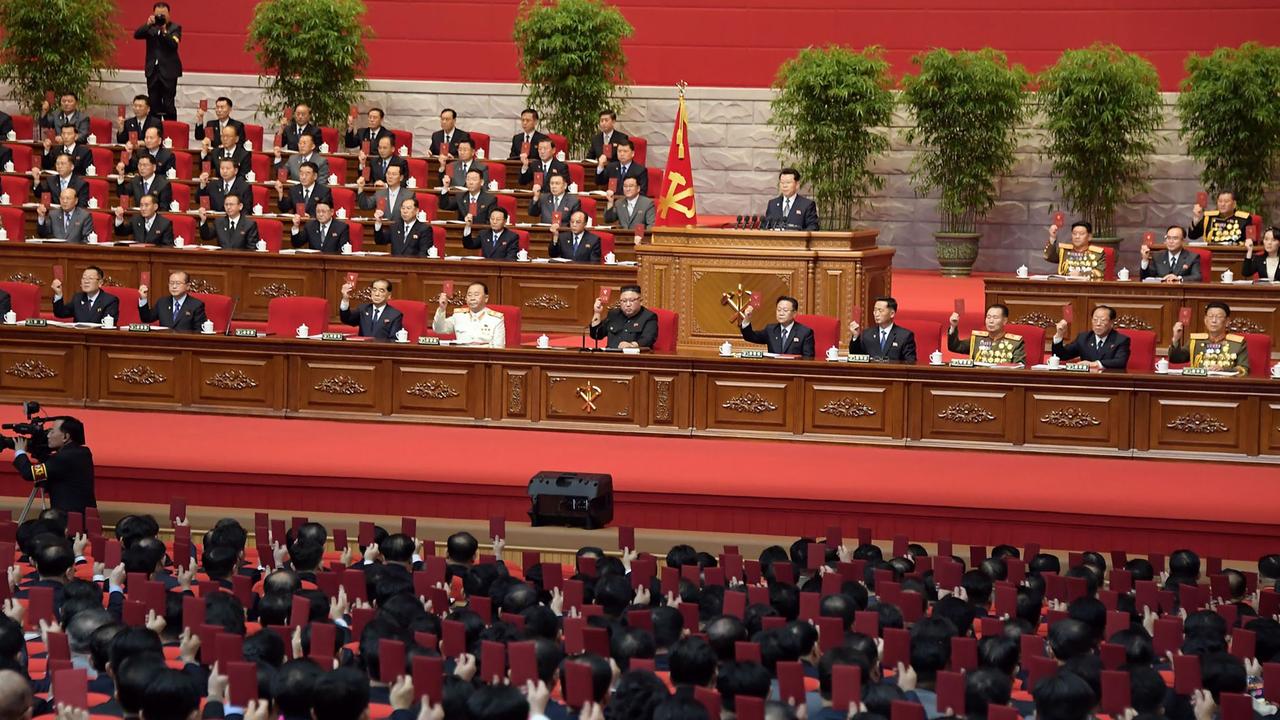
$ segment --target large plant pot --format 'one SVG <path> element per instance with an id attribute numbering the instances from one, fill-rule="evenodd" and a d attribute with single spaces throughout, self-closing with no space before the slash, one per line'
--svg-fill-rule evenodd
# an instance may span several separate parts
<path id="1" fill-rule="evenodd" d="M 1112 248 L 1119 259 L 1119 247 L 1123 238 L 1116 236 L 1094 236 L 1091 241 L 1091 244 L 1106 248 Z"/>
<path id="2" fill-rule="evenodd" d="M 971 275 L 973 266 L 978 255 L 980 233 L 943 233 L 935 233 L 935 251 L 940 267 L 940 273 L 945 277 L 966 277 Z"/>

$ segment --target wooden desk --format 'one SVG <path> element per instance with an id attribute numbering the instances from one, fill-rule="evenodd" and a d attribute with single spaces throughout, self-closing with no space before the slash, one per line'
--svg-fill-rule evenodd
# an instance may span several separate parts
<path id="1" fill-rule="evenodd" d="M 107 287 L 137 287 L 142 271 L 151 271 L 152 285 L 158 287 L 172 271 L 183 270 L 191 273 L 194 291 L 229 295 L 237 298 L 236 319 L 264 321 L 271 298 L 297 295 L 329 298 L 336 319 L 341 286 L 347 272 L 360 272 L 362 286 L 357 295 L 367 292 L 367 284 L 381 277 L 393 281 L 395 298 L 426 301 L 437 296 L 445 279 L 456 281 L 455 297 L 462 300 L 467 282 L 478 280 L 488 283 L 491 303 L 521 306 L 523 331 L 580 333 L 589 322 L 601 287 L 612 287 L 616 296 L 621 285 L 635 283 L 637 267 L 594 264 L 534 263 L 306 254 L 284 255 L 250 252 L 2 242 L 0 246 L 0 279 L 41 285 L 47 304 L 53 297 L 47 289 L 54 264 L 65 266 L 68 287 L 76 287 L 85 266 L 97 265 L 107 273 Z"/>
<path id="2" fill-rule="evenodd" d="M 1050 340 L 1055 323 L 1061 318 L 1063 305 L 1069 301 L 1074 305 L 1075 325 L 1068 331 L 1071 337 L 1089 327 L 1090 314 L 1096 305 L 1105 304 L 1114 308 L 1118 314 L 1116 328 L 1155 331 L 1158 349 L 1165 350 L 1181 307 L 1191 306 L 1194 332 L 1199 331 L 1207 302 L 1225 301 L 1232 309 L 1230 332 L 1267 334 L 1271 337 L 1273 354 L 1280 350 L 1280 285 L 1266 284 L 1181 283 L 1177 284 L 1109 281 L 1101 282 L 1020 279 L 1015 277 L 993 277 L 984 280 L 986 304 L 1003 303 L 1010 308 L 1010 322 L 1044 327 Z"/>
<path id="3" fill-rule="evenodd" d="M 470 425 L 695 436 L 715 436 L 1085 454 L 1149 456 L 1280 463 L 1280 382 L 1247 378 L 1187 378 L 1149 374 L 1097 374 L 722 358 L 711 355 L 622 354 L 515 348 L 500 350 L 363 342 L 255 338 L 0 326 L 0 401 L 34 400 L 65 405 Z"/>

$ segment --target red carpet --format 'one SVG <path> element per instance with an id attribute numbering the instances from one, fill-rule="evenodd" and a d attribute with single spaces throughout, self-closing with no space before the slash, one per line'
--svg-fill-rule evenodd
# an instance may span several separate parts
<path id="1" fill-rule="evenodd" d="M 420 425 L 49 408 L 49 413 L 72 412 L 84 419 L 99 470 L 98 490 L 100 500 L 166 502 L 174 495 L 194 504 L 337 512 L 475 518 L 501 514 L 517 519 L 528 510 L 525 482 L 540 469 L 612 473 L 616 490 L 616 523 L 653 528 L 794 535 L 821 534 L 827 525 L 840 521 L 850 533 L 859 525 L 871 527 L 878 538 L 903 533 L 926 542 L 946 537 L 960 543 L 1039 542 L 1045 547 L 1119 549 L 1140 553 L 1190 545 L 1203 553 L 1233 558 L 1255 558 L 1280 538 L 1273 511 L 1280 501 L 1275 468 L 1230 465 L 1231 492 L 1207 492 L 1192 463 L 1091 457 L 1067 458 L 1025 454 L 718 439 L 697 439 Z M 0 473 L 0 493 L 25 496 L 25 488 L 7 466 Z"/>

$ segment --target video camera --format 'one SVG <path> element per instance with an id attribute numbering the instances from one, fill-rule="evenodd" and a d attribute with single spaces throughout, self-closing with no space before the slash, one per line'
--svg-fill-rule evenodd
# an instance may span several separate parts
<path id="1" fill-rule="evenodd" d="M 51 422 L 51 418 L 37 416 L 41 410 L 39 403 L 34 401 L 24 401 L 22 407 L 27 422 L 4 424 L 0 425 L 0 430 L 10 431 L 15 435 L 27 438 L 26 451 L 35 458 L 42 461 L 48 458 L 49 452 L 45 423 Z M 0 435 L 0 451 L 7 449 L 14 449 L 15 445 L 12 437 Z"/>

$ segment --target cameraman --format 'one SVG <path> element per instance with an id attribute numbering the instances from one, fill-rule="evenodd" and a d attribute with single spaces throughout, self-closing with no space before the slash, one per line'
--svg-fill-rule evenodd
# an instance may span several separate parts
<path id="1" fill-rule="evenodd" d="M 169 21 L 170 8 L 167 2 L 156 2 L 153 7 L 153 13 L 145 24 L 135 31 L 133 38 L 146 41 L 145 71 L 150 105 L 155 115 L 163 120 L 176 120 L 175 99 L 178 79 L 184 73 L 178 52 L 182 27 Z"/>
<path id="2" fill-rule="evenodd" d="M 42 484 L 48 493 L 51 507 L 70 513 L 83 513 L 86 507 L 96 507 L 94 488 L 94 466 L 91 452 L 84 444 L 84 425 L 76 418 L 64 416 L 54 419 L 47 432 L 48 445 L 53 454 L 44 462 L 35 461 L 27 452 L 27 438 L 19 436 L 13 438 L 15 453 L 13 464 L 22 479 Z"/>

